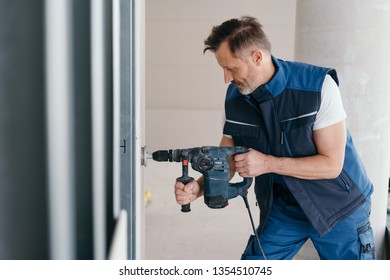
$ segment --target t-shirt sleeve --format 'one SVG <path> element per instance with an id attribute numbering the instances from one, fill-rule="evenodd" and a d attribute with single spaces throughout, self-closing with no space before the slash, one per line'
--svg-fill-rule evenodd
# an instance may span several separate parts
<path id="1" fill-rule="evenodd" d="M 337 123 L 346 118 L 347 116 L 342 103 L 342 100 L 339 88 L 336 83 L 330 75 L 326 75 L 322 88 L 321 93 L 321 104 L 314 123 L 313 130 L 317 130 Z"/>

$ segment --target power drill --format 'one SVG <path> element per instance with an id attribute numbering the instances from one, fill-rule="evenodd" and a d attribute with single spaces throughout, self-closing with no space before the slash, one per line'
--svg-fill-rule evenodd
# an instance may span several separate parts
<path id="1" fill-rule="evenodd" d="M 188 175 L 188 165 L 191 163 L 192 168 L 204 175 L 204 201 L 207 206 L 211 208 L 223 208 L 228 205 L 228 200 L 236 197 L 239 195 L 246 198 L 248 188 L 252 185 L 253 178 L 244 178 L 242 182 L 234 183 L 229 183 L 230 177 L 229 170 L 228 157 L 235 154 L 246 153 L 248 149 L 240 146 L 230 147 L 205 146 L 186 149 L 162 150 L 157 151 L 152 154 L 153 160 L 157 161 L 182 162 L 182 176 L 177 178 L 176 180 L 185 184 L 195 180 Z M 181 212 L 191 212 L 190 204 L 182 205 Z"/>

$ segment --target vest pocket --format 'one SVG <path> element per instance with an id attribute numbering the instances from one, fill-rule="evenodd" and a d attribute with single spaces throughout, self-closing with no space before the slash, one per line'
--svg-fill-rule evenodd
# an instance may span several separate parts
<path id="1" fill-rule="evenodd" d="M 223 134 L 232 136 L 233 141 L 236 146 L 242 146 L 255 149 L 263 153 L 269 153 L 269 143 L 268 145 L 267 135 L 265 130 L 259 126 L 247 124 L 242 124 L 234 123 L 230 121 L 226 120 L 225 122 Z"/>
<path id="2" fill-rule="evenodd" d="M 288 152 L 288 155 L 292 157 L 306 156 L 316 154 L 316 149 L 313 140 L 312 136 L 313 132 L 312 128 L 316 117 L 316 111 L 311 113 L 298 116 L 286 119 L 280 121 L 280 126 L 281 130 L 280 135 L 280 144 L 285 146 Z"/>
<path id="3" fill-rule="evenodd" d="M 350 193 L 351 191 L 351 187 L 353 183 L 351 181 L 349 177 L 345 172 L 344 169 L 338 177 L 339 181 L 340 179 L 341 184 L 344 188 L 344 189 Z"/>
<path id="4" fill-rule="evenodd" d="M 223 131 L 224 134 L 233 136 L 250 137 L 257 137 L 259 133 L 259 128 L 257 125 L 242 123 L 235 122 L 227 120 L 226 119 Z"/>
<path id="5" fill-rule="evenodd" d="M 280 121 L 281 123 L 281 125 L 284 131 L 290 131 L 290 130 L 304 126 L 315 123 L 314 122 L 316 117 L 317 111 L 313 111 L 313 112 L 285 119 Z"/>

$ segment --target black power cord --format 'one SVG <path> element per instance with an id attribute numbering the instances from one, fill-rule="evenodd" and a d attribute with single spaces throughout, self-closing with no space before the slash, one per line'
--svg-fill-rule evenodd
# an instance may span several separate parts
<path id="1" fill-rule="evenodd" d="M 242 196 L 245 203 L 246 208 L 247 208 L 251 223 L 252 228 L 258 244 L 261 252 L 264 259 L 265 261 L 266 259 L 266 257 L 262 247 L 256 230 L 255 227 L 252 215 L 250 209 L 249 203 L 248 202 L 247 195 L 244 195 Z"/>

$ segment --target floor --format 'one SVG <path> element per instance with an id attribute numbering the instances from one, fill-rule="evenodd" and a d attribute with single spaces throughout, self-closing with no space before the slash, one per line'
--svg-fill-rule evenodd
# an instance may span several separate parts
<path id="1" fill-rule="evenodd" d="M 229 206 L 223 209 L 210 209 L 204 204 L 202 198 L 191 204 L 191 213 L 181 213 L 180 206 L 176 204 L 173 193 L 173 186 L 175 179 L 181 175 L 181 163 L 155 162 L 149 160 L 144 171 L 144 183 L 147 200 L 145 209 L 146 219 L 145 229 L 146 233 L 145 259 L 164 260 L 229 260 L 240 259 L 243 250 L 252 231 L 249 216 L 242 199 L 238 198 L 229 201 Z M 318 255 L 309 241 L 304 246 L 298 254 L 295 259 L 318 259 Z M 251 186 L 248 197 L 255 224 L 259 217 L 259 212 L 255 205 L 253 189 Z M 190 176 L 197 178 L 200 174 L 190 169 Z"/>

